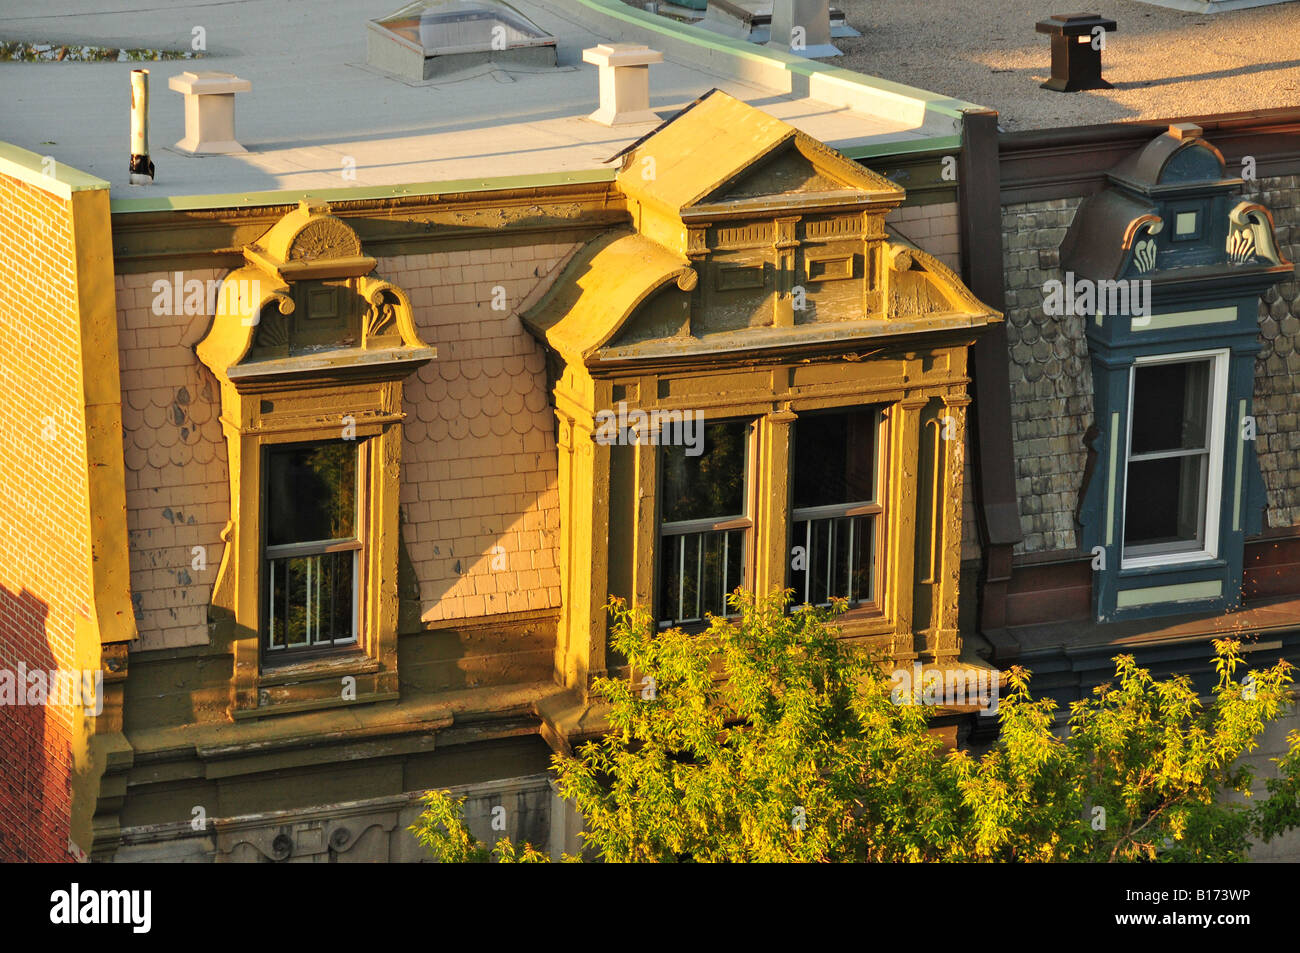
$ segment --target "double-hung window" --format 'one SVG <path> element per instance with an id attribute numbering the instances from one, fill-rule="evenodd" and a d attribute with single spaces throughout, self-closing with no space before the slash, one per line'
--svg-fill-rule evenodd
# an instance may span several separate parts
<path id="1" fill-rule="evenodd" d="M 753 424 L 747 421 L 728 421 L 705 424 L 702 452 L 692 456 L 684 446 L 662 447 L 658 620 L 661 627 L 702 622 L 707 612 L 721 617 L 730 613 L 726 597 L 738 587 L 747 584 L 747 557 L 751 547 L 750 461 Z"/>
<path id="2" fill-rule="evenodd" d="M 263 647 L 267 657 L 301 657 L 302 651 L 325 650 L 357 643 L 363 548 L 359 500 L 361 449 L 356 441 L 336 440 L 312 443 L 270 446 L 265 450 L 264 485 L 264 602 Z"/>
<path id="3" fill-rule="evenodd" d="M 1221 502 L 1228 352 L 1224 351 L 1137 358 L 1131 372 L 1129 386 L 1129 428 L 1123 526 L 1123 568 L 1136 568 L 1216 558 L 1218 554 L 1219 507 Z"/>
<path id="4" fill-rule="evenodd" d="M 876 602 L 877 549 L 883 509 L 879 489 L 881 412 L 875 408 L 856 409 L 802 414 L 794 424 L 792 456 L 791 571 L 789 576 L 795 604 L 827 605 L 834 598 L 846 599 L 851 606 Z"/>

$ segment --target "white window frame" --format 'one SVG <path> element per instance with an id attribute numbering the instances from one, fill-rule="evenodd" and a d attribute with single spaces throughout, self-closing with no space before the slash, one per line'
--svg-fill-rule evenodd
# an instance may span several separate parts
<path id="1" fill-rule="evenodd" d="M 1227 390 L 1230 352 L 1227 348 L 1136 357 L 1128 373 L 1127 428 L 1123 474 L 1124 484 L 1124 501 L 1120 515 L 1121 569 L 1131 569 L 1174 566 L 1217 559 L 1219 552 L 1219 537 L 1227 408 Z M 1127 556 L 1126 521 L 1129 465 L 1132 455 L 1131 445 L 1136 371 L 1139 367 L 1161 364 L 1187 363 L 1208 358 L 1210 362 L 1207 447 L 1208 451 L 1205 504 L 1201 516 L 1204 520 L 1204 545 L 1201 549 Z"/>

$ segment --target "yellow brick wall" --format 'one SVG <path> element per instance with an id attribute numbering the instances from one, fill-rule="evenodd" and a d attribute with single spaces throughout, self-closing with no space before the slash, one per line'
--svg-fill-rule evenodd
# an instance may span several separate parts
<path id="1" fill-rule="evenodd" d="M 0 175 L 0 406 L 6 411 L 0 436 L 0 666 L 9 672 L 76 668 L 75 637 L 78 614 L 89 615 L 91 598 L 86 494 L 84 408 L 80 362 L 81 339 L 71 203 L 16 178 Z M 0 705 L 0 861 L 54 861 L 67 859 L 70 826 L 73 719 L 80 711 L 63 705 Z"/>

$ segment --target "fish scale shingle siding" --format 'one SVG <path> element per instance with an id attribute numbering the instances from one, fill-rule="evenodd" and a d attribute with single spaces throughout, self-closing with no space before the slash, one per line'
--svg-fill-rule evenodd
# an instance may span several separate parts
<path id="1" fill-rule="evenodd" d="M 1015 548 L 1017 553 L 1072 550 L 1077 546 L 1073 515 L 1086 458 L 1082 437 L 1093 417 L 1093 395 L 1083 319 L 1077 316 L 1048 317 L 1043 310 L 1043 283 L 1060 278 L 1059 247 L 1082 199 L 1070 199 L 1003 206 L 1002 212 L 1007 335 L 1016 484 L 1024 541 Z"/>
<path id="2" fill-rule="evenodd" d="M 1260 311 L 1261 350 L 1257 360 L 1253 411 L 1257 421 L 1257 451 L 1269 499 L 1265 526 L 1277 528 L 1300 524 L 1300 283 L 1293 279 L 1279 284 L 1262 297 Z M 1245 196 L 1265 206 L 1273 213 L 1280 253 L 1289 261 L 1300 262 L 1300 175 L 1260 179 L 1246 184 Z"/>
<path id="3" fill-rule="evenodd" d="M 419 584 L 420 618 L 427 623 L 559 607 L 557 462 L 543 351 L 512 313 L 570 250 L 568 243 L 394 256 L 381 259 L 374 272 L 409 292 L 419 333 L 440 355 L 406 379 L 401 492 L 402 540 Z M 193 352 L 211 322 L 211 314 L 177 315 L 167 305 L 176 273 L 149 273 L 117 276 L 119 348 L 122 371 L 124 448 L 132 586 L 140 635 L 134 650 L 176 648 L 207 643 L 207 610 L 223 549 L 221 534 L 230 516 L 227 452 L 221 429 L 219 385 Z M 180 282 L 220 280 L 224 270 L 182 271 Z M 162 306 L 154 308 L 159 280 L 166 282 Z"/>

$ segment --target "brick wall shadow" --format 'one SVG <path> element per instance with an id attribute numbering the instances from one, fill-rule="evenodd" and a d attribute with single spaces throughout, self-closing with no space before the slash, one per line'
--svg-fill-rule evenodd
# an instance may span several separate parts
<path id="1" fill-rule="evenodd" d="M 50 672 L 60 668 L 45 635 L 50 606 L 24 588 L 18 593 L 0 585 L 0 670 L 15 681 L 13 704 L 5 694 L 0 702 L 0 862 L 49 862 L 69 859 L 66 848 L 69 826 L 71 753 L 66 726 L 51 717 L 51 708 L 43 704 L 26 704 L 26 679 L 18 681 L 20 662 L 28 673 L 35 670 Z"/>

